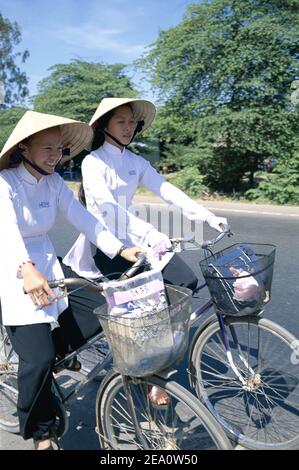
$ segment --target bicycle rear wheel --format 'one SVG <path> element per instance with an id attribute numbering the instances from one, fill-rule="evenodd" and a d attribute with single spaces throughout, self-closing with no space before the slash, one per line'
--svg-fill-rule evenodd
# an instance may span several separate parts
<path id="1" fill-rule="evenodd" d="M 8 368 L 8 364 L 10 364 L 17 368 L 18 364 L 18 357 L 14 351 L 11 344 L 9 337 L 6 332 L 5 327 L 0 325 L 0 371 Z"/>
<path id="2" fill-rule="evenodd" d="M 256 317 L 245 317 L 239 318 L 227 317 L 225 321 L 230 350 L 237 372 L 241 374 L 244 380 L 243 384 L 230 365 L 222 339 L 222 334 L 218 321 L 212 321 L 209 325 L 197 331 L 190 354 L 190 369 L 198 395 L 232 438 L 244 446 L 253 449 L 290 449 L 299 447 L 299 362 L 292 359 L 297 341 L 293 335 L 283 328 L 269 320 Z M 237 344 L 233 336 L 234 331 L 237 338 Z"/>
<path id="3" fill-rule="evenodd" d="M 0 380 L 0 428 L 12 433 L 19 433 L 19 424 L 17 412 L 17 401 L 18 397 L 17 382 L 17 373 L 14 371 L 7 371 L 7 373 L 1 371 Z"/>
<path id="4" fill-rule="evenodd" d="M 9 338 L 3 326 L 1 326 L 0 329 L 0 428 L 12 433 L 19 433 L 19 424 L 17 412 L 17 401 L 18 397 L 17 378 L 18 359 L 12 348 Z"/>
<path id="5" fill-rule="evenodd" d="M 118 373 L 112 372 L 107 377 L 98 392 L 96 403 L 96 413 L 97 425 L 101 447 L 106 448 L 124 450 L 150 449 L 155 450 L 196 449 L 230 449 L 231 445 L 225 434 L 217 422 L 196 398 L 185 389 L 175 382 L 168 382 L 161 378 L 155 376 L 140 378 L 128 378 L 130 391 L 139 428 L 146 446 L 138 439 L 123 386 L 122 378 Z M 167 407 L 153 407 L 148 398 L 148 393 L 155 384 L 167 392 L 171 400 Z"/>

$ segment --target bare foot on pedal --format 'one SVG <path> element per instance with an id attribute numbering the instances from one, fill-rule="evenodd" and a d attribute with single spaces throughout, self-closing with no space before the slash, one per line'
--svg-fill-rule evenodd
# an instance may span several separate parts
<path id="1" fill-rule="evenodd" d="M 161 387 L 157 386 L 153 386 L 151 390 L 148 395 L 151 405 L 155 407 L 161 408 L 168 407 L 168 406 L 170 402 L 170 398 L 169 396 Z"/>

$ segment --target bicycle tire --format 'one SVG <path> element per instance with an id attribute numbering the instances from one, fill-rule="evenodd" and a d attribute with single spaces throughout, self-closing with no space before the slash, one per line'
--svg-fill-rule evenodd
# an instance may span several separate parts
<path id="1" fill-rule="evenodd" d="M 19 431 L 19 423 L 17 413 L 17 402 L 18 398 L 17 377 L 18 359 L 12 348 L 9 338 L 4 327 L 0 325 L 0 428 L 8 432 L 17 434 Z"/>
<path id="2" fill-rule="evenodd" d="M 17 379 L 17 372 L 8 370 L 7 373 L 1 373 L 0 378 L 0 428 L 8 432 L 13 433 L 19 433 L 19 422 L 17 412 L 17 402 L 18 398 Z"/>
<path id="3" fill-rule="evenodd" d="M 243 446 L 252 449 L 290 449 L 299 448 L 299 368 L 298 361 L 291 360 L 294 349 L 298 342 L 292 334 L 279 325 L 267 319 L 256 317 L 226 317 L 224 321 L 227 326 L 233 326 L 237 335 L 238 341 L 241 346 L 242 356 L 252 368 L 253 374 L 240 359 L 239 353 L 231 335 L 229 341 L 234 362 L 247 380 L 243 387 L 229 365 L 221 337 L 219 322 L 215 320 L 201 328 L 196 333 L 191 346 L 189 368 L 195 388 L 199 397 L 223 427 L 231 438 Z M 247 336 L 248 346 L 245 340 Z"/>
<path id="4" fill-rule="evenodd" d="M 134 402 L 134 407 L 140 428 L 151 450 L 171 450 L 181 448 L 195 449 L 202 448 L 231 449 L 231 445 L 222 428 L 197 398 L 176 382 L 166 380 L 157 376 L 129 379 L 130 389 Z M 136 439 L 134 424 L 130 420 L 127 400 L 123 390 L 123 384 L 121 375 L 113 371 L 105 379 L 97 394 L 96 403 L 96 420 L 100 443 L 103 448 L 130 450 L 145 449 Z M 154 408 L 149 402 L 145 391 L 149 390 L 155 385 L 167 391 L 172 400 L 166 410 L 161 407 Z M 115 423 L 118 417 L 125 422 L 119 424 L 119 428 Z M 145 403 L 141 402 L 145 397 Z"/>
<path id="5" fill-rule="evenodd" d="M 17 367 L 18 363 L 18 357 L 14 351 L 11 344 L 10 339 L 6 332 L 5 327 L 0 325 L 0 371 L 3 370 L 7 369 L 10 364 L 12 364 Z"/>
<path id="6" fill-rule="evenodd" d="M 17 411 L 18 390 L 17 387 L 17 371 L 13 371 L 9 373 L 0 375 L 0 428 L 10 433 L 15 434 L 19 434 L 19 423 Z M 68 417 L 64 407 L 57 395 L 55 395 L 55 403 L 57 420 L 54 425 L 54 429 L 57 437 L 62 437 L 67 432 L 68 426 Z"/>

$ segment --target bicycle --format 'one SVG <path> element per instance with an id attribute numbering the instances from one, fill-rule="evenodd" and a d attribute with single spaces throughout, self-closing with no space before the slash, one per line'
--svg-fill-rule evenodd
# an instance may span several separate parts
<path id="1" fill-rule="evenodd" d="M 58 383 L 58 378 L 53 376 L 54 391 L 56 400 L 57 420 L 55 427 L 54 432 L 58 437 L 62 437 L 68 430 L 68 414 L 64 405 L 74 396 L 79 395 L 83 387 L 92 380 L 100 378 L 102 374 L 106 371 L 106 367 L 110 367 L 112 359 L 108 344 L 104 337 L 102 331 L 91 338 L 82 346 L 63 358 L 55 362 L 53 369 L 64 369 L 64 364 L 75 356 L 79 356 L 82 363 L 82 367 L 78 373 L 82 378 L 69 393 L 62 392 L 62 388 Z M 0 428 L 7 432 L 19 434 L 19 425 L 17 413 L 17 406 L 18 394 L 17 379 L 18 359 L 11 346 L 9 338 L 3 326 L 0 326 Z"/>
<path id="2" fill-rule="evenodd" d="M 213 247 L 230 231 L 225 231 L 216 238 L 201 245 L 204 251 L 204 258 L 200 263 L 205 281 L 196 289 L 196 293 L 208 286 L 211 298 L 192 313 L 193 324 L 205 313 L 214 307 L 215 313 L 204 321 L 194 334 L 189 353 L 188 373 L 191 386 L 195 388 L 198 396 L 232 439 L 246 448 L 255 449 L 286 449 L 299 448 L 299 368 L 298 361 L 291 360 L 297 340 L 290 332 L 276 323 L 263 317 L 265 303 L 269 301 L 275 253 L 274 245 L 254 244 L 256 259 L 248 261 L 249 269 L 253 274 L 265 288 L 267 298 L 246 307 L 234 299 L 234 290 L 230 288 L 236 280 L 232 274 L 221 275 L 220 271 L 233 266 L 228 260 L 231 251 L 245 244 L 237 244 L 215 253 Z M 176 239 L 179 246 L 184 240 L 194 244 L 193 239 Z"/>
<path id="3" fill-rule="evenodd" d="M 114 369 L 108 372 L 100 385 L 96 400 L 96 414 L 97 430 L 101 447 L 111 449 L 152 449 L 156 450 L 191 449 L 232 449 L 231 444 L 221 427 L 209 412 L 195 396 L 176 382 L 170 379 L 176 370 L 168 368 L 151 375 L 141 376 L 123 375 Z M 68 428 L 68 415 L 66 411 L 66 405 L 73 396 L 79 393 L 86 384 L 108 367 L 112 357 L 109 348 L 110 339 L 106 332 L 101 332 L 79 348 L 56 363 L 53 367 L 62 367 L 66 361 L 95 345 L 99 361 L 67 395 L 63 393 L 57 379 L 53 376 L 53 383 L 57 404 L 57 422 L 54 433 L 58 438 L 64 435 Z M 5 373 L 0 375 L 0 426 L 8 431 L 17 432 L 16 411 L 17 389 L 16 381 L 16 369 L 12 367 L 9 353 L 6 357 Z M 166 287 L 169 297 L 174 300 L 173 311 L 180 306 L 185 318 L 184 332 L 188 333 L 189 318 L 191 310 L 190 291 L 184 288 Z M 59 288 L 63 290 L 63 295 L 67 295 L 66 288 L 71 285 L 92 287 L 101 292 L 103 287 L 102 280 L 98 282 L 82 278 L 70 278 L 48 282 L 51 288 Z M 171 401 L 166 407 L 152 405 L 148 394 L 154 384 L 167 391 Z M 144 262 L 145 259 L 143 255 L 123 276 L 128 277 L 135 273 Z M 102 307 L 95 311 L 101 321 L 107 322 L 107 317 Z M 6 415 L 1 414 L 5 403 Z M 7 342 L 7 336 L 3 338 L 3 343 Z"/>

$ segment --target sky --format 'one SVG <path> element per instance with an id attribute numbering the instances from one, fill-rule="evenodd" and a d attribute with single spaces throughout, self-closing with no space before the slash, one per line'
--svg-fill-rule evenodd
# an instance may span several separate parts
<path id="1" fill-rule="evenodd" d="M 27 73 L 29 80 L 29 89 L 31 97 L 37 90 L 37 83 L 48 74 L 49 67 L 58 63 L 69 63 L 71 59 L 79 59 L 95 62 L 132 64 L 134 60 L 141 56 L 147 46 L 154 42 L 158 38 L 159 30 L 168 29 L 176 25 L 182 20 L 188 4 L 198 2 L 196 0 L 65 0 L 0 0 L 0 11 L 4 17 L 19 24 L 22 36 L 22 41 L 16 50 L 28 49 L 30 56 L 20 68 Z M 147 98 L 153 98 L 149 85 L 144 83 L 140 74 L 136 74 L 131 67 L 128 71 L 138 89 L 143 90 L 142 97 Z"/>

